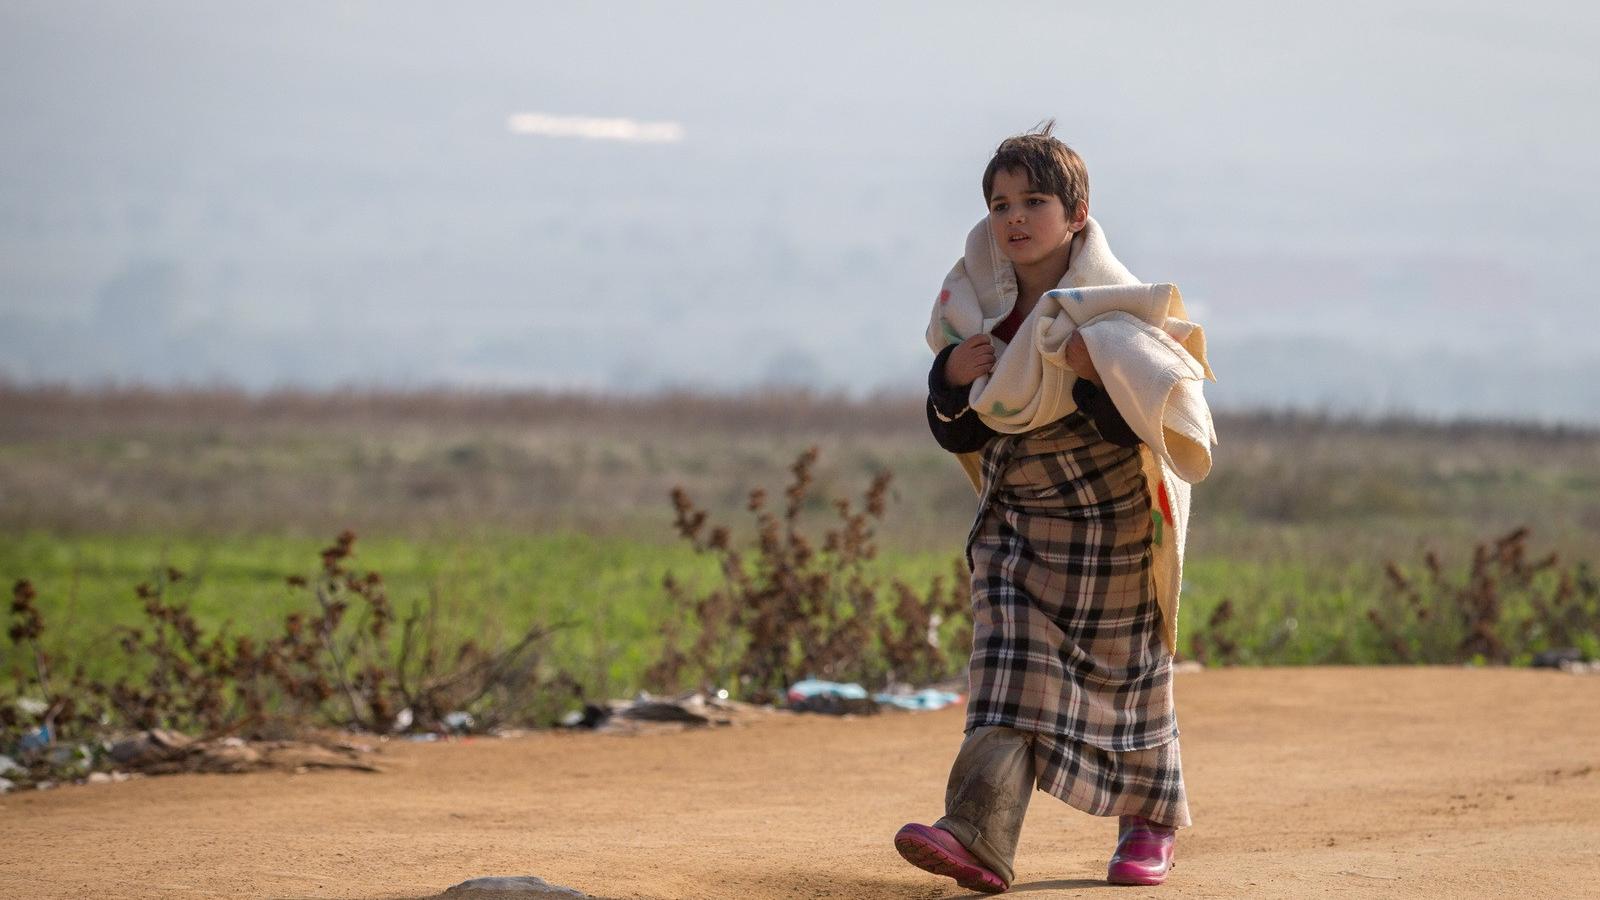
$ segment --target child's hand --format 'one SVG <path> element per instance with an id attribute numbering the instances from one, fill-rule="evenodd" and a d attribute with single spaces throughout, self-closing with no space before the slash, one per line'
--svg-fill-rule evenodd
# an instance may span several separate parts
<path id="1" fill-rule="evenodd" d="M 1065 350 L 1065 361 L 1078 377 L 1088 380 L 1097 386 L 1102 386 L 1102 381 L 1098 374 L 1080 331 L 1074 331 L 1067 343 Z"/>
<path id="2" fill-rule="evenodd" d="M 960 343 L 945 362 L 945 379 L 950 386 L 955 387 L 970 385 L 980 376 L 991 371 L 995 362 L 995 352 L 989 336 L 985 334 L 977 334 Z"/>

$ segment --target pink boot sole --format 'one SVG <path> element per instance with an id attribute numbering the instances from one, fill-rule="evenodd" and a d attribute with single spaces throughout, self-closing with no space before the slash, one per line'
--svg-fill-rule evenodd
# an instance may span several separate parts
<path id="1" fill-rule="evenodd" d="M 913 823 L 905 825 L 894 837 L 895 847 L 902 857 L 919 868 L 934 874 L 952 878 L 963 888 L 986 893 L 999 893 L 1007 890 L 1008 885 L 973 856 L 953 835 L 938 828 Z"/>
<path id="2" fill-rule="evenodd" d="M 1166 871 L 1160 872 L 1141 871 L 1125 867 L 1110 868 L 1107 880 L 1110 884 L 1129 886 L 1154 886 L 1163 884 L 1172 866 L 1169 865 Z"/>

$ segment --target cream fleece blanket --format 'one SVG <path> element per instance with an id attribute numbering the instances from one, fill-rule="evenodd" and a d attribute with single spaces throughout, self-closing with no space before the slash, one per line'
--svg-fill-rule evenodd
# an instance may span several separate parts
<path id="1" fill-rule="evenodd" d="M 1143 469 L 1151 489 L 1155 581 L 1168 650 L 1176 649 L 1176 620 L 1192 485 L 1209 474 L 1216 432 L 1201 390 L 1202 381 L 1216 379 L 1206 360 L 1204 331 L 1189 318 L 1176 285 L 1140 283 L 1113 255 L 1098 223 L 1092 217 L 1074 239 L 1070 268 L 1056 289 L 1045 293 L 1019 327 L 1010 345 L 990 334 L 996 350 L 995 369 L 972 384 L 968 403 L 987 425 L 1002 433 L 1023 433 L 1057 420 L 1077 409 L 1070 390 L 1077 377 L 1065 362 L 1065 347 L 1072 334 L 1080 330 L 1107 393 L 1140 440 Z M 964 257 L 950 270 L 934 307 L 926 336 L 935 353 L 974 334 L 988 333 L 1014 309 L 1018 291 L 1014 269 L 998 250 L 985 219 L 968 234 Z M 962 454 L 962 465 L 978 489 L 977 454 Z"/>

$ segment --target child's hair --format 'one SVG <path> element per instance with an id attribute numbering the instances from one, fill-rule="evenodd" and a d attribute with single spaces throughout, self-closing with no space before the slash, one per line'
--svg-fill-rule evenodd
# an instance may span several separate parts
<path id="1" fill-rule="evenodd" d="M 984 171 L 982 183 L 985 206 L 989 202 L 996 173 L 1007 170 L 1019 170 L 1027 173 L 1031 186 L 1039 192 L 1054 194 L 1061 199 L 1069 219 L 1073 216 L 1079 202 L 1088 205 L 1089 185 L 1086 167 L 1081 157 L 1064 143 L 1052 136 L 1055 122 L 1050 118 L 1030 132 L 1010 137 L 1001 142 Z"/>

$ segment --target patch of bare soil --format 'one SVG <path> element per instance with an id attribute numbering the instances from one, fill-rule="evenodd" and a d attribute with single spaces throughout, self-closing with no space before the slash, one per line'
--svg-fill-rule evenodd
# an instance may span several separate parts
<path id="1" fill-rule="evenodd" d="M 754 724 L 659 734 L 538 734 L 516 739 L 390 745 L 380 756 L 381 773 L 327 771 L 175 776 L 0 796 L 0 897 L 426 898 L 475 875 L 534 875 L 602 897 L 940 898 L 966 895 L 951 882 L 911 868 L 895 854 L 890 837 L 906 820 L 930 821 L 940 813 L 945 775 L 961 738 L 962 711 L 847 718 L 775 715 Z M 1182 747 L 1195 827 L 1181 833 L 1173 877 L 1160 888 L 1117 888 L 1117 897 L 1600 897 L 1600 678 L 1545 671 L 1404 668 L 1219 670 L 1179 676 Z M 1098 895 L 1116 826 L 1036 793 L 1019 852 L 1015 893 L 1031 897 Z"/>

